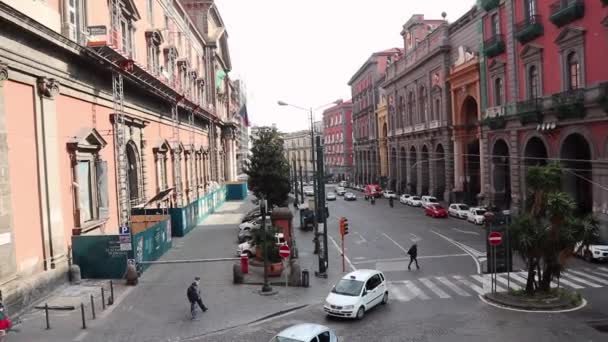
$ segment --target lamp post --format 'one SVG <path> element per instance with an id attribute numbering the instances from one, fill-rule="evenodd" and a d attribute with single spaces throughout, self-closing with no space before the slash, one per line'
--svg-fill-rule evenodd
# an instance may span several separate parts
<path id="1" fill-rule="evenodd" d="M 264 267 L 264 282 L 262 286 L 261 293 L 266 294 L 274 292 L 272 288 L 269 284 L 268 279 L 268 261 L 267 236 L 265 221 L 266 223 L 266 214 L 267 204 L 264 196 L 260 201 L 260 213 L 262 214 L 261 227 L 263 234 Z"/>

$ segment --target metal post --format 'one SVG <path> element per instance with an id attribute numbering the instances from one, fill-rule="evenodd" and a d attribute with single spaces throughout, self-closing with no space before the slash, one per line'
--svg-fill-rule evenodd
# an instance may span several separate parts
<path id="1" fill-rule="evenodd" d="M 316 137 L 317 161 L 317 169 L 318 191 L 318 206 L 315 210 L 322 215 L 323 229 L 323 254 L 319 253 L 319 271 L 317 276 L 323 278 L 327 278 L 328 256 L 328 246 L 327 223 L 327 216 L 325 212 L 325 186 L 324 181 L 323 148 L 321 144 L 321 137 Z"/>
<path id="2" fill-rule="evenodd" d="M 303 205 L 304 201 L 303 184 L 303 175 L 302 164 L 300 160 L 299 165 L 299 169 L 300 187 L 300 192 L 301 202 Z"/>
<path id="3" fill-rule="evenodd" d="M 81 313 L 82 325 L 82 329 L 86 329 L 86 325 L 85 312 L 84 305 L 85 304 L 81 303 Z"/>
<path id="4" fill-rule="evenodd" d="M 92 315 L 92 319 L 96 319 L 95 307 L 93 294 L 90 295 L 91 309 Z"/>
<path id="5" fill-rule="evenodd" d="M 110 280 L 110 297 L 108 301 L 108 305 L 113 305 L 114 301 L 114 293 L 113 282 L 114 281 Z"/>
<path id="6" fill-rule="evenodd" d="M 266 219 L 266 199 L 263 197 L 260 201 L 260 211 L 262 215 L 262 219 L 261 228 L 263 232 L 263 237 L 264 237 L 263 241 L 264 259 L 264 283 L 262 287 L 261 291 L 265 293 L 273 291 L 268 281 L 268 257 L 267 240 L 266 223 L 265 225 Z"/>
<path id="7" fill-rule="evenodd" d="M 101 288 L 101 296 L 102 308 L 104 311 L 106 307 L 105 300 L 105 292 L 103 286 Z"/>
<path id="8" fill-rule="evenodd" d="M 300 203 L 298 200 L 297 177 L 297 171 L 295 159 L 293 161 L 292 159 L 293 178 L 293 182 L 294 188 L 293 186 L 295 198 L 295 203 L 296 205 Z"/>
<path id="9" fill-rule="evenodd" d="M 45 307 L 44 308 L 45 312 L 46 328 L 47 330 L 50 329 L 50 325 L 49 312 L 48 303 L 45 303 Z"/>
<path id="10" fill-rule="evenodd" d="M 342 271 L 344 274 L 345 270 L 345 257 L 344 240 L 344 234 L 341 234 L 341 248 L 342 266 Z"/>
<path id="11" fill-rule="evenodd" d="M 319 195 L 317 189 L 317 173 L 315 159 L 315 146 L 314 131 L 313 112 L 311 107 L 310 109 L 310 123 L 311 145 L 311 159 L 313 171 L 312 180 L 313 178 L 314 200 L 314 205 L 315 207 L 313 211 L 314 236 L 313 240 L 314 244 L 314 254 L 319 254 L 319 244 L 318 219 L 317 215 L 319 206 Z"/>

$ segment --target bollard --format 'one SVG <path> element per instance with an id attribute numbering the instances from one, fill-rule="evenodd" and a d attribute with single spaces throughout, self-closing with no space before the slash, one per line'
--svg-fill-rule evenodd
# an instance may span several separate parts
<path id="1" fill-rule="evenodd" d="M 82 329 L 86 329 L 86 327 L 85 312 L 84 305 L 85 304 L 81 303 L 81 311 L 82 325 Z"/>
<path id="2" fill-rule="evenodd" d="M 90 295 L 91 307 L 92 315 L 92 319 L 96 319 L 95 307 L 94 302 L 94 298 L 92 294 Z"/>
<path id="3" fill-rule="evenodd" d="M 248 256 L 246 253 L 242 253 L 244 254 L 241 254 L 241 267 L 243 275 L 248 273 Z"/>
<path id="4" fill-rule="evenodd" d="M 105 294 L 103 286 L 101 288 L 101 298 L 102 304 L 102 308 L 104 311 L 106 307 L 105 300 Z"/>
<path id="5" fill-rule="evenodd" d="M 108 305 L 113 305 L 114 301 L 114 293 L 113 282 L 114 281 L 110 280 L 110 297 L 108 301 Z"/>
<path id="6" fill-rule="evenodd" d="M 45 303 L 44 311 L 45 310 L 46 328 L 47 330 L 50 329 L 49 311 L 48 307 L 48 303 Z"/>
<path id="7" fill-rule="evenodd" d="M 302 270 L 302 275 L 301 273 L 302 279 L 301 284 L 302 282 L 302 287 L 309 287 L 309 272 L 307 269 L 303 269 L 305 270 Z"/>

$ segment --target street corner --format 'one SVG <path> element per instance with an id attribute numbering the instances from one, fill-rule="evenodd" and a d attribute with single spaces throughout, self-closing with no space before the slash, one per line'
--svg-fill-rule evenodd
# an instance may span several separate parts
<path id="1" fill-rule="evenodd" d="M 515 292 L 491 292 L 478 296 L 483 302 L 494 307 L 506 310 L 521 312 L 550 314 L 571 312 L 579 310 L 583 308 L 587 305 L 587 300 L 578 292 L 572 290 L 562 289 L 556 289 L 555 293 L 547 295 L 526 296 L 523 291 Z"/>

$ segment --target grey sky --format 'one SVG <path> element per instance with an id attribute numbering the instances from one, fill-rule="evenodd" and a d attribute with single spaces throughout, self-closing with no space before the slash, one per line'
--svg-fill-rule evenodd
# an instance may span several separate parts
<path id="1" fill-rule="evenodd" d="M 448 21 L 453 22 L 473 6 L 476 0 L 255 0 L 215 0 L 229 32 L 229 45 L 233 67 L 231 79 L 241 78 L 245 81 L 248 91 L 248 105 L 249 119 L 252 124 L 265 125 L 276 123 L 280 130 L 290 132 L 308 127 L 307 114 L 302 111 L 287 107 L 280 107 L 275 103 L 280 100 L 304 107 L 318 107 L 339 98 L 350 99 L 350 90 L 346 82 L 373 52 L 403 45 L 400 33 L 403 24 L 414 14 L 424 14 L 426 19 L 441 19 L 442 10 L 446 12 Z M 316 119 L 321 118 L 321 110 L 315 114 Z"/>

